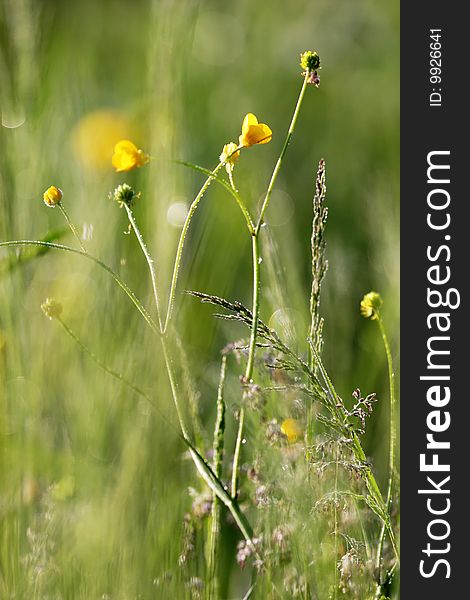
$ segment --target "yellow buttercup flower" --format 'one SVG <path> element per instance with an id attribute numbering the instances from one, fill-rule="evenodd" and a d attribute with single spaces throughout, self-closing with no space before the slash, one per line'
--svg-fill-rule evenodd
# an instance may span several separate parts
<path id="1" fill-rule="evenodd" d="M 287 418 L 282 422 L 281 426 L 281 430 L 283 434 L 288 438 L 289 443 L 294 443 L 302 436 L 303 432 L 302 428 L 297 420 L 292 418 Z"/>
<path id="2" fill-rule="evenodd" d="M 257 118 L 253 113 L 248 113 L 245 117 L 242 124 L 242 132 L 239 138 L 240 146 L 249 147 L 256 144 L 264 144 L 270 142 L 272 138 L 272 132 L 268 125 L 261 123 L 259 123 Z"/>
<path id="3" fill-rule="evenodd" d="M 46 205 L 50 207 L 55 207 L 61 200 L 63 196 L 62 190 L 55 186 L 51 186 L 43 193 L 43 199 Z"/>
<path id="4" fill-rule="evenodd" d="M 112 163 L 117 172 L 129 171 L 137 167 L 140 167 L 148 163 L 150 159 L 149 155 L 145 153 L 140 149 L 138 149 L 134 143 L 129 140 L 120 140 L 115 146 L 112 158 Z"/>
<path id="5" fill-rule="evenodd" d="M 231 142 L 223 146 L 223 150 L 219 158 L 220 162 L 226 162 L 225 166 L 228 173 L 230 174 L 233 170 L 235 162 L 239 159 L 240 151 L 237 151 L 238 146 L 233 142 Z"/>
<path id="6" fill-rule="evenodd" d="M 379 317 L 379 312 L 382 305 L 382 299 L 379 293 L 371 291 L 364 296 L 360 304 L 360 311 L 362 316 L 366 318 L 370 318 L 372 320 L 377 320 Z"/>

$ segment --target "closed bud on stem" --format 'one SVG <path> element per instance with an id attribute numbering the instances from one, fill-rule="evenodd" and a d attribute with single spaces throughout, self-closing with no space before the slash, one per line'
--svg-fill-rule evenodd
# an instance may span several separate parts
<path id="1" fill-rule="evenodd" d="M 61 303 L 53 299 L 48 298 L 41 304 L 41 308 L 43 312 L 48 319 L 52 320 L 59 317 L 62 313 L 63 308 Z"/>
<path id="2" fill-rule="evenodd" d="M 320 83 L 320 78 L 317 71 L 321 68 L 320 63 L 320 58 L 317 52 L 308 50 L 300 54 L 300 65 L 303 70 L 303 75 L 307 78 L 307 82 L 316 86 L 319 87 Z"/>
<path id="3" fill-rule="evenodd" d="M 375 320 L 379 319 L 380 315 L 380 309 L 383 302 L 380 294 L 374 291 L 371 291 L 364 296 L 360 304 L 360 311 L 362 316 L 366 318 L 370 318 L 371 320 Z"/>
<path id="4" fill-rule="evenodd" d="M 109 198 L 115 201 L 122 207 L 126 204 L 129 208 L 134 204 L 135 200 L 140 197 L 140 193 L 136 193 L 131 186 L 125 183 L 116 187 L 114 191 L 109 194 Z"/>
<path id="5" fill-rule="evenodd" d="M 62 190 L 55 186 L 51 186 L 44 192 L 43 197 L 44 203 L 48 206 L 52 208 L 59 204 L 63 196 Z"/>

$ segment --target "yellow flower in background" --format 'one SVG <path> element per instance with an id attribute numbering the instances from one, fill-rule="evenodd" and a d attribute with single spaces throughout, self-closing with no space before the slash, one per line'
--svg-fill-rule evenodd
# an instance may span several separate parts
<path id="1" fill-rule="evenodd" d="M 291 418 L 287 418 L 282 422 L 281 426 L 281 430 L 283 434 L 288 438 L 289 443 L 293 443 L 297 441 L 303 434 L 303 430 L 299 422 L 295 419 Z"/>
<path id="2" fill-rule="evenodd" d="M 135 168 L 140 167 L 148 163 L 150 159 L 149 155 L 145 153 L 129 140 L 120 140 L 115 146 L 112 158 L 112 163 L 117 172 L 129 171 Z"/>
<path id="3" fill-rule="evenodd" d="M 116 143 L 123 139 L 134 139 L 139 133 L 130 118 L 123 112 L 112 109 L 100 109 L 88 113 L 79 120 L 72 132 L 72 140 L 75 157 L 82 166 L 88 169 L 96 171 L 107 171 L 109 167 L 109 161 Z"/>
<path id="4" fill-rule="evenodd" d="M 362 316 L 366 318 L 370 318 L 372 320 L 377 320 L 379 317 L 379 311 L 382 305 L 382 299 L 379 293 L 372 291 L 364 296 L 360 304 L 360 311 Z"/>
<path id="5" fill-rule="evenodd" d="M 240 146 L 249 147 L 256 144 L 264 144 L 270 142 L 272 138 L 272 132 L 268 125 L 261 123 L 259 123 L 257 118 L 253 113 L 248 113 L 245 117 L 242 124 L 242 132 L 239 138 Z"/>
<path id="6" fill-rule="evenodd" d="M 43 193 L 43 199 L 45 204 L 50 207 L 55 207 L 61 200 L 63 196 L 61 189 L 55 186 L 51 186 Z"/>
<path id="7" fill-rule="evenodd" d="M 233 170 L 235 162 L 239 159 L 240 151 L 237 151 L 238 146 L 235 143 L 231 142 L 223 146 L 223 150 L 219 158 L 220 162 L 226 162 L 225 166 L 228 173 L 230 174 Z"/>

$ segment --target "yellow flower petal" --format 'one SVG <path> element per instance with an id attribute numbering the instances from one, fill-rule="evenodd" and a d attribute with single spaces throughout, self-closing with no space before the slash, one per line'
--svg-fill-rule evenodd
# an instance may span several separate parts
<path id="1" fill-rule="evenodd" d="M 265 124 L 261 124 L 260 123 L 259 128 L 261 131 L 261 137 L 257 143 L 262 144 L 269 143 L 267 142 L 271 141 L 272 135 L 272 130 Z"/>
<path id="2" fill-rule="evenodd" d="M 246 132 L 251 126 L 256 125 L 259 123 L 257 117 L 252 113 L 248 113 L 245 117 L 242 124 L 242 133 Z"/>
<path id="3" fill-rule="evenodd" d="M 46 205 L 50 207 L 55 207 L 61 200 L 63 196 L 62 190 L 55 186 L 51 186 L 43 193 L 43 199 Z"/>
<path id="4" fill-rule="evenodd" d="M 297 420 L 292 418 L 288 418 L 283 421 L 281 425 L 281 430 L 283 434 L 288 438 L 289 443 L 294 443 L 302 436 L 303 432 L 302 428 Z"/>
<path id="5" fill-rule="evenodd" d="M 140 167 L 144 165 L 149 161 L 150 157 L 137 147 L 134 143 L 129 140 L 120 140 L 115 146 L 112 158 L 112 163 L 117 172 L 129 171 L 137 167 Z"/>
<path id="6" fill-rule="evenodd" d="M 380 309 L 382 305 L 382 299 L 379 293 L 372 291 L 364 296 L 360 304 L 360 311 L 362 316 L 366 318 L 370 318 L 371 320 L 375 320 L 379 319 Z"/>
<path id="7" fill-rule="evenodd" d="M 233 142 L 224 145 L 222 152 L 219 157 L 220 162 L 226 162 L 225 167 L 229 175 L 233 170 L 235 162 L 238 160 L 240 153 L 239 149 L 237 152 L 237 145 Z"/>
<path id="8" fill-rule="evenodd" d="M 259 123 L 257 118 L 253 113 L 248 113 L 245 117 L 242 124 L 242 132 L 239 138 L 240 145 L 247 147 L 257 144 L 265 144 L 272 140 L 272 132 L 268 125 L 261 123 Z"/>

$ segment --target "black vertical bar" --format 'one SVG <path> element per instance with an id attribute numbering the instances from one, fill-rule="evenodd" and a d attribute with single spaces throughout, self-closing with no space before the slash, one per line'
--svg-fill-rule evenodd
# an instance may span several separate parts
<path id="1" fill-rule="evenodd" d="M 466 488 L 469 480 L 470 442 L 470 333 L 468 313 L 470 221 L 467 217 L 470 200 L 465 180 L 470 169 L 468 102 L 467 25 L 463 12 L 464 3 L 429 0 L 425 2 L 401 2 L 401 324 L 401 599 L 470 599 L 470 568 L 467 564 L 470 496 Z M 453 306 L 460 302 L 459 307 L 439 306 L 439 294 Z M 426 446 L 438 442 L 449 443 L 451 448 Z M 436 167 L 427 173 L 430 162 L 450 169 Z M 437 465 L 435 471 L 426 471 L 434 461 Z M 431 354 L 436 350 L 451 352 L 447 354 Z M 450 394 L 449 402 L 445 400 L 446 386 Z M 425 456 L 420 468 L 420 455 Z"/>

